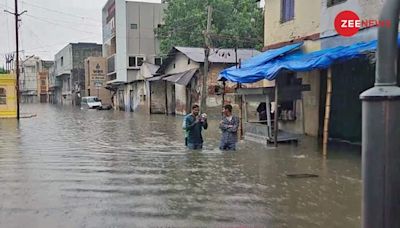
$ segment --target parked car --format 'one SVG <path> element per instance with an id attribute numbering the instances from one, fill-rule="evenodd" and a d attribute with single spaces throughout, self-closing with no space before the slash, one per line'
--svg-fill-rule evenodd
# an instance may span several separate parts
<path id="1" fill-rule="evenodd" d="M 90 96 L 86 97 L 82 97 L 81 104 L 81 108 L 96 109 L 103 106 L 102 105 L 101 100 L 96 96 Z"/>

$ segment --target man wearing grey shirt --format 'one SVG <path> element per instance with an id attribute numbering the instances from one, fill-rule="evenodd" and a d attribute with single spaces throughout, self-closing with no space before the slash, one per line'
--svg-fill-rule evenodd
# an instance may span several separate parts
<path id="1" fill-rule="evenodd" d="M 233 116 L 232 113 L 232 106 L 228 104 L 229 105 L 225 105 L 223 110 L 224 116 L 220 123 L 219 127 L 222 131 L 222 135 L 220 145 L 220 149 L 223 150 L 236 150 L 236 145 L 238 136 L 237 133 L 239 126 L 239 119 L 237 116 Z"/>

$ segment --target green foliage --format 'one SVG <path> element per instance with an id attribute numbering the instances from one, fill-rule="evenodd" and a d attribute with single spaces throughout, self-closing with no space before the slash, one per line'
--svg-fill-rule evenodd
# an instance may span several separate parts
<path id="1" fill-rule="evenodd" d="M 213 47 L 224 48 L 231 48 L 236 46 L 240 48 L 258 48 L 262 47 L 263 41 L 263 26 L 264 22 L 262 9 L 258 8 L 255 0 L 167 0 L 168 6 L 165 12 L 164 21 L 164 25 L 156 30 L 157 35 L 161 41 L 161 52 L 166 53 L 174 46 L 183 46 L 204 47 L 205 41 L 203 33 L 205 31 L 207 22 L 207 7 L 209 3 L 213 8 L 212 19 L 211 38 Z"/>
<path id="2" fill-rule="evenodd" d="M 0 67 L 0 74 L 4 74 L 8 73 L 4 68 Z"/>

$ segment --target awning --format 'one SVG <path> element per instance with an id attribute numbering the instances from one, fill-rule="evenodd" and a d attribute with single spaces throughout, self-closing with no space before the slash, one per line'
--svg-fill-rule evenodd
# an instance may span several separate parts
<path id="1" fill-rule="evenodd" d="M 266 63 L 253 68 L 247 68 L 237 69 L 229 73 L 228 80 L 236 82 L 249 83 L 257 82 L 257 81 L 265 79 L 270 80 L 274 80 L 280 71 L 284 70 L 296 72 L 305 72 L 320 69 L 326 69 L 335 63 L 339 63 L 357 58 L 365 58 L 369 53 L 377 51 L 377 39 L 369 42 L 362 42 L 347 46 L 341 46 L 304 54 L 299 52 L 280 57 Z M 220 77 L 225 77 L 222 71 Z M 398 43 L 400 43 L 400 39 L 398 39 Z"/>
<path id="2" fill-rule="evenodd" d="M 165 77 L 165 75 L 160 75 L 162 76 L 156 76 L 145 79 L 148 81 L 158 81 Z"/>
<path id="3" fill-rule="evenodd" d="M 195 68 L 197 69 L 192 69 L 181 73 L 173 74 L 162 79 L 164 80 L 172 82 L 176 84 L 183 85 L 183 86 L 187 86 L 190 82 L 193 77 L 197 71 L 199 69 Z"/>
<path id="4" fill-rule="evenodd" d="M 238 69 L 234 66 L 226 69 L 220 72 L 220 80 L 226 80 L 234 82 L 245 83 L 250 83 L 258 81 L 264 79 L 257 75 L 247 74 L 247 72 L 253 69 L 264 65 L 270 61 L 283 55 L 287 54 L 291 52 L 299 49 L 303 44 L 303 42 L 285 46 L 281 48 L 266 51 L 243 62 L 240 69 Z M 245 74 L 241 72 L 245 72 Z"/>

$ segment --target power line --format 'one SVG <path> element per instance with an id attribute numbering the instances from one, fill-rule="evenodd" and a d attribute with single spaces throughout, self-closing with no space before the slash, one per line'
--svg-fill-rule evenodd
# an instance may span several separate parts
<path id="1" fill-rule="evenodd" d="M 63 20 L 51 18 L 38 16 L 29 14 L 26 15 L 35 16 L 33 17 L 39 18 L 43 20 L 49 20 L 58 22 L 63 23 L 76 25 L 80 25 L 84 24 L 82 25 L 93 26 L 99 26 L 99 24 L 92 23 L 88 23 L 76 22 Z"/>
<path id="2" fill-rule="evenodd" d="M 86 19 L 90 20 L 95 21 L 98 23 L 98 19 L 96 19 L 88 17 L 84 17 L 79 15 L 68 13 L 67 13 L 53 9 L 44 7 L 34 4 L 23 1 L 21 1 L 27 5 L 41 9 L 52 12 L 52 13 L 56 13 L 72 17 L 75 17 L 80 18 L 84 20 Z"/>
<path id="3" fill-rule="evenodd" d="M 93 34 L 95 32 L 86 31 L 77 29 L 73 27 L 66 26 L 61 24 L 46 20 L 39 17 L 34 16 L 29 14 L 26 14 L 26 16 L 33 18 L 33 19 L 48 23 L 59 26 L 73 30 L 81 32 Z M 98 34 L 100 34 L 99 32 Z"/>

